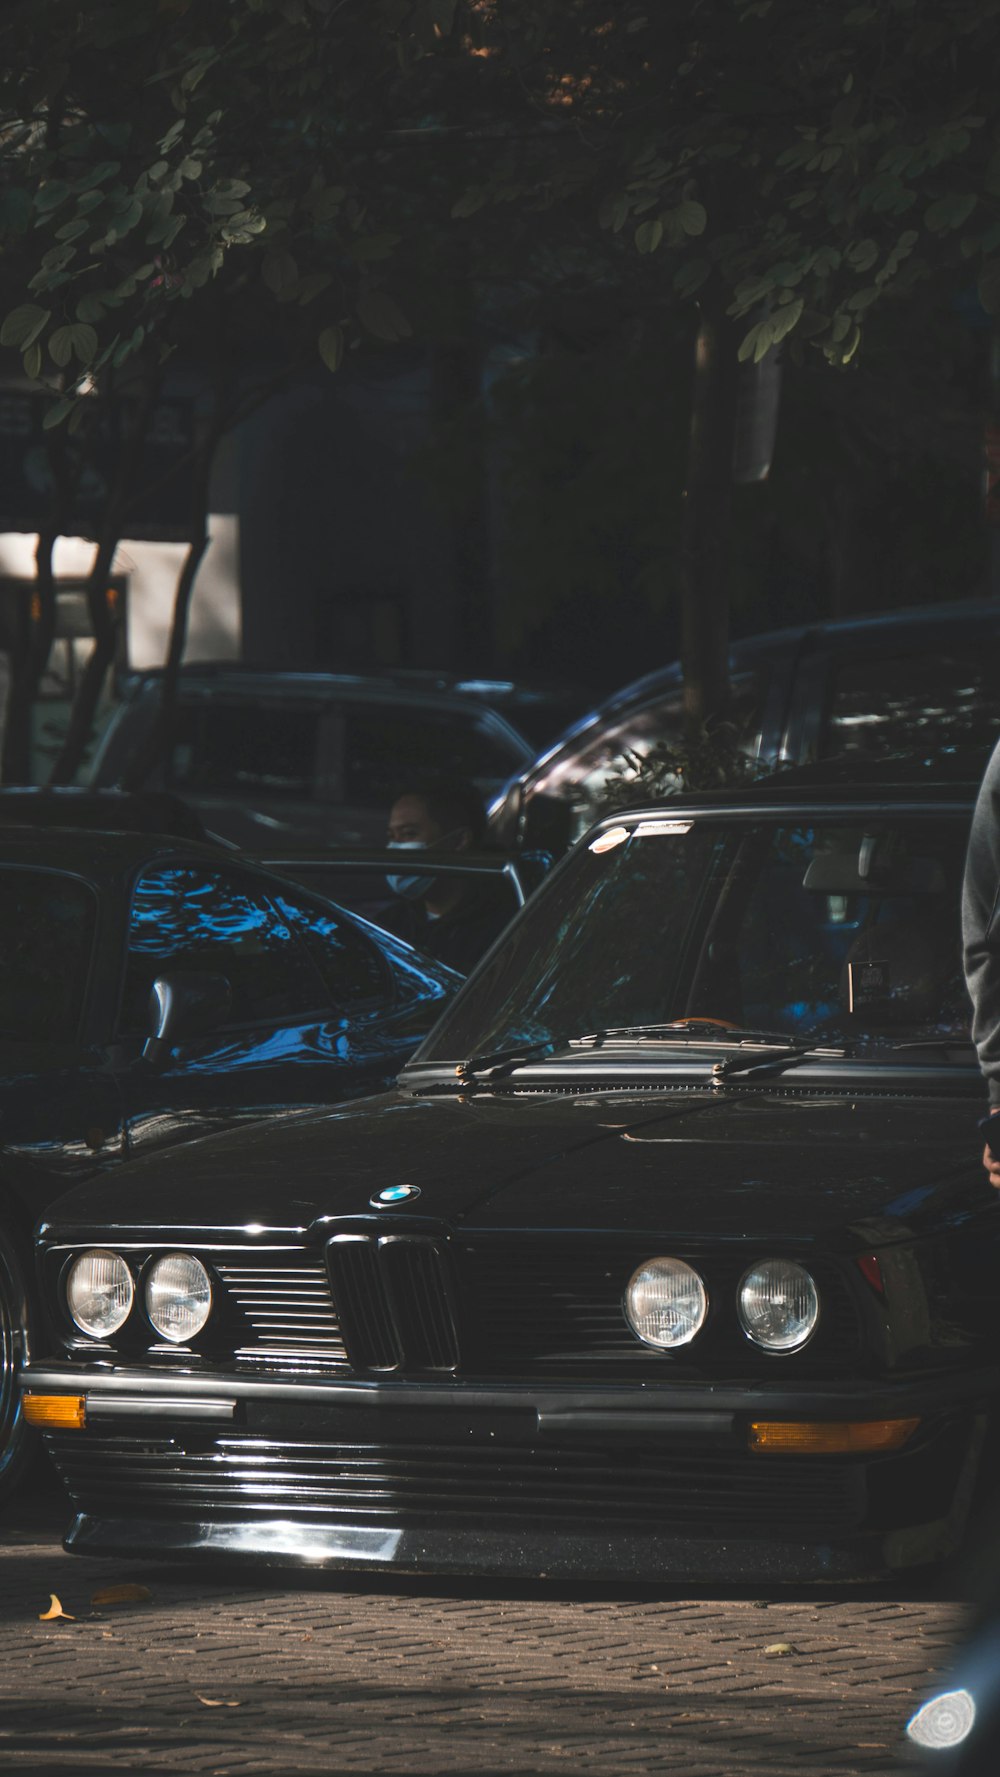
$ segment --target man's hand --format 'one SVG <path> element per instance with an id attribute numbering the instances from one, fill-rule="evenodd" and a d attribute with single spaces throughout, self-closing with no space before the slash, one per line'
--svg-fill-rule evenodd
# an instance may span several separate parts
<path id="1" fill-rule="evenodd" d="M 984 1146 L 983 1157 L 983 1165 L 987 1172 L 990 1184 L 996 1189 L 1000 1191 L 1000 1159 L 993 1152 L 988 1144 Z"/>

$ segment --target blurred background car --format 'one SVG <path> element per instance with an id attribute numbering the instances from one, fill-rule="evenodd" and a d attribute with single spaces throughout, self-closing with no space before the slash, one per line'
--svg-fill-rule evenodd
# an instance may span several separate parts
<path id="1" fill-rule="evenodd" d="M 983 765 L 1000 733 L 1000 601 L 982 598 L 759 634 L 734 643 L 730 651 L 731 719 L 751 774 L 784 765 L 846 756 L 861 764 L 893 754 L 980 750 Z M 493 801 L 490 826 L 500 846 L 541 846 L 559 854 L 614 804 L 624 806 L 670 789 L 669 770 L 661 769 L 655 788 L 643 784 L 643 767 L 657 748 L 683 747 L 681 662 L 675 662 L 626 686 L 581 720 Z M 692 788 L 679 773 L 673 788 Z"/>
<path id="2" fill-rule="evenodd" d="M 92 788 L 171 789 L 194 807 L 207 828 L 250 850 L 285 842 L 301 845 L 379 844 L 384 837 L 386 813 L 404 775 L 443 773 L 471 780 L 488 802 L 514 773 L 524 770 L 587 701 L 583 692 L 558 687 L 533 689 L 502 680 L 466 679 L 416 671 L 371 676 L 262 670 L 234 665 L 186 667 L 181 674 L 172 746 L 167 749 L 156 737 L 162 673 L 140 673 L 125 681 L 122 700 L 103 734 L 91 771 Z M 140 781 L 135 783 L 136 759 L 143 760 Z"/>
<path id="3" fill-rule="evenodd" d="M 18 1475 L 28 1443 L 17 1407 L 16 1373 L 30 1345 L 35 1318 L 28 1252 L 31 1228 L 55 1198 L 73 1181 L 159 1147 L 301 1108 L 326 1106 L 388 1084 L 461 982 L 459 975 L 308 890 L 219 849 L 166 835 L 4 827 L 0 834 L 0 1496 Z"/>

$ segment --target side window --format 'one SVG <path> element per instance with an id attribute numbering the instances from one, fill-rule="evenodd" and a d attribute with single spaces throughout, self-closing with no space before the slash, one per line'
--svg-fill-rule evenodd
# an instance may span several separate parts
<path id="1" fill-rule="evenodd" d="M 685 787 L 679 774 L 671 772 L 666 761 L 646 788 L 647 763 L 656 748 L 680 742 L 682 730 L 682 693 L 679 687 L 602 724 L 578 752 L 557 754 L 544 774 L 534 781 L 529 793 L 524 842 L 546 844 L 547 834 L 542 809 L 549 804 L 550 838 L 557 838 L 553 803 L 562 802 L 569 809 L 568 828 L 562 843 L 572 843 L 609 810 L 681 791 Z M 756 746 L 761 691 L 756 680 L 745 674 L 733 683 L 733 720 L 746 739 L 746 752 L 752 753 Z M 531 798 L 544 798 L 538 817 L 532 824 Z"/>
<path id="2" fill-rule="evenodd" d="M 350 805 L 387 807 L 403 776 L 430 773 L 455 774 L 482 783 L 498 785 L 522 765 L 522 755 L 482 719 L 460 713 L 386 704 L 377 708 L 357 709 L 346 706 L 344 760 L 346 800 Z"/>
<path id="3" fill-rule="evenodd" d="M 317 762 L 319 715 L 315 709 L 279 705 L 266 701 L 255 703 L 208 699 L 182 705 L 178 712 L 174 759 L 173 787 L 185 793 L 223 796 L 256 795 L 308 798 L 314 796 Z"/>
<path id="4" fill-rule="evenodd" d="M 1000 686 L 994 668 L 994 648 L 984 643 L 976 653 L 944 650 L 888 658 L 879 656 L 835 662 L 831 675 L 827 720 L 820 741 L 820 757 L 848 755 L 874 759 L 899 750 L 928 749 L 943 751 L 970 746 L 992 746 L 1000 729 Z"/>
<path id="5" fill-rule="evenodd" d="M 322 1009 L 327 997 L 313 965 L 285 917 L 253 886 L 232 875 L 195 866 L 164 864 L 143 874 L 135 885 L 130 919 L 121 1030 L 130 1035 L 146 1030 L 150 990 L 156 975 L 169 971 L 210 971 L 226 975 L 232 990 L 232 1024 L 281 1019 Z"/>
<path id="6" fill-rule="evenodd" d="M 350 920 L 316 904 L 298 903 L 278 895 L 275 904 L 290 926 L 302 939 L 321 976 L 329 998 L 337 1009 L 354 1012 L 382 1010 L 393 1001 L 392 978 L 378 948 Z"/>

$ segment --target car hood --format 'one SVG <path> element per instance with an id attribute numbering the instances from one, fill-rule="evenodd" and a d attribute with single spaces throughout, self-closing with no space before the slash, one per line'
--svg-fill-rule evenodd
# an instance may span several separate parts
<path id="1" fill-rule="evenodd" d="M 527 1229 L 667 1232 L 687 1238 L 779 1237 L 786 1241 L 882 1242 L 993 1208 L 996 1201 L 979 1164 L 978 1106 L 970 1101 L 801 1096 L 727 1090 L 724 1096 L 680 1091 L 665 1098 L 615 1092 L 594 1096 L 491 1096 L 418 1098 L 396 1091 L 319 1115 L 291 1114 L 241 1133 L 215 1137 L 127 1166 L 112 1180 L 96 1180 L 63 1197 L 46 1220 L 56 1238 L 130 1237 L 243 1239 L 321 1237 L 332 1218 L 373 1214 L 371 1199 L 386 1188 L 406 1183 L 420 1190 L 406 1212 L 462 1231 Z M 377 1211 L 388 1227 L 393 1211 Z"/>

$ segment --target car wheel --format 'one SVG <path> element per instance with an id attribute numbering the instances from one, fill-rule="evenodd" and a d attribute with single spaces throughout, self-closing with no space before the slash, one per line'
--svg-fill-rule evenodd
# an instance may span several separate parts
<path id="1" fill-rule="evenodd" d="M 38 1435 L 26 1422 L 22 1413 L 18 1385 L 19 1371 L 27 1356 L 29 1307 L 26 1268 L 10 1233 L 0 1228 L 0 1501 L 10 1495 L 38 1448 Z"/>

